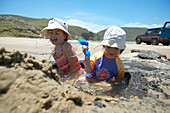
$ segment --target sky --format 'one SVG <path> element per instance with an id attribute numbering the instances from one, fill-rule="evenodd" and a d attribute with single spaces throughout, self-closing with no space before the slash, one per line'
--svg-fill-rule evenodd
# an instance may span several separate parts
<path id="1" fill-rule="evenodd" d="M 144 27 L 149 28 L 162 27 L 163 25 L 166 21 L 170 21 L 170 0 L 0 0 L 0 14 L 8 14 L 17 15 L 34 18 L 40 18 L 38 19 L 45 18 L 49 19 L 54 18 L 59 18 L 65 21 L 70 25 L 81 26 L 79 27 L 87 28 L 88 30 L 96 33 L 111 26 L 126 27 Z"/>

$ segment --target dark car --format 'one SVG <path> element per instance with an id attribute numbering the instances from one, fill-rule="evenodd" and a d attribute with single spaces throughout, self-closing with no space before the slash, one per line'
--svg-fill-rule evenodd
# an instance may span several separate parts
<path id="1" fill-rule="evenodd" d="M 158 45 L 159 44 L 160 34 L 161 28 L 155 28 L 153 29 L 149 29 L 144 33 L 146 34 L 141 35 L 137 35 L 136 40 L 135 38 L 136 44 L 141 44 L 143 42 L 149 45 L 151 44 L 154 45 Z"/>
<path id="2" fill-rule="evenodd" d="M 160 43 L 161 41 L 163 45 L 167 45 L 167 47 L 170 43 L 170 22 L 166 22 L 163 27 L 161 31 L 160 38 Z"/>
<path id="3" fill-rule="evenodd" d="M 161 43 L 166 46 L 169 46 L 170 42 L 170 22 L 165 22 L 164 26 L 161 28 L 157 28 L 149 29 L 144 33 L 146 34 L 141 35 L 137 35 L 135 40 L 136 42 L 136 44 L 141 44 L 143 42 L 147 44 L 158 45 L 160 43 Z"/>

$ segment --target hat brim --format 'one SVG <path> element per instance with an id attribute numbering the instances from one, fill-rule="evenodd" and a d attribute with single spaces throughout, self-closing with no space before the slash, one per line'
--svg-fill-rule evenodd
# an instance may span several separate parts
<path id="1" fill-rule="evenodd" d="M 115 47 L 121 49 L 125 49 L 126 47 L 125 43 L 121 42 L 122 41 L 112 40 L 104 40 L 100 43 L 103 45 L 105 45 L 111 47 Z"/>
<path id="2" fill-rule="evenodd" d="M 66 30 L 60 25 L 55 26 L 57 25 L 54 26 L 52 25 L 47 27 L 46 27 L 42 30 L 42 34 L 47 38 L 48 38 L 48 30 L 59 29 L 63 31 L 68 34 L 68 38 L 72 37 L 71 36 L 70 33 Z"/>

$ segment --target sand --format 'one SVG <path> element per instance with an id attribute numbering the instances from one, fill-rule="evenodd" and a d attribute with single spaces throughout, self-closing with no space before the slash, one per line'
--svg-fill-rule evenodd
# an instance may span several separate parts
<path id="1" fill-rule="evenodd" d="M 43 59 L 48 59 L 52 61 L 53 61 L 53 58 L 51 57 L 50 56 L 54 47 L 54 45 L 52 45 L 48 39 L 39 39 L 21 38 L 1 37 L 0 37 L 0 48 L 3 47 L 4 47 L 8 50 L 12 51 L 14 50 L 18 50 L 21 52 L 26 52 L 30 54 L 35 56 L 36 58 L 40 60 Z M 134 55 L 132 54 L 131 53 L 131 49 L 151 50 L 158 53 L 165 54 L 169 60 L 170 58 L 170 46 L 163 46 L 162 44 L 156 45 L 147 45 L 144 43 L 137 45 L 139 44 L 135 44 L 135 42 L 126 42 L 126 46 L 127 46 L 125 50 L 121 55 L 121 57 L 130 57 Z M 70 40 L 69 42 L 74 46 L 75 50 L 76 53 L 79 58 L 79 60 L 83 60 L 84 58 L 84 54 L 83 56 L 81 45 L 80 46 L 77 40 Z M 101 46 L 100 42 L 94 41 L 89 41 L 89 47 L 91 54 L 95 53 L 97 51 L 102 50 L 102 44 Z"/>
<path id="2" fill-rule="evenodd" d="M 48 59 L 53 61 L 53 57 L 49 58 L 50 57 L 53 46 L 48 40 L 44 39 L 13 38 L 8 37 L 0 37 L 0 49 L 1 48 L 0 55 L 0 113 L 16 113 L 20 112 L 25 113 L 66 113 L 112 113 L 129 113 L 136 112 L 153 113 L 157 112 L 162 113 L 162 112 L 169 113 L 170 107 L 170 87 L 169 79 L 170 71 L 169 61 L 166 59 L 162 59 L 161 62 L 156 60 L 134 60 L 129 64 L 125 62 L 125 71 L 128 71 L 130 73 L 131 77 L 130 81 L 126 89 L 121 92 L 120 95 L 113 95 L 115 92 L 111 92 L 112 96 L 102 95 L 89 95 L 89 93 L 85 93 L 78 89 L 69 84 L 60 81 L 59 77 L 60 76 L 56 74 L 56 70 L 52 70 L 52 65 L 45 60 L 40 62 L 39 60 L 44 59 Z M 156 46 L 146 45 L 145 44 L 137 45 L 133 42 L 127 42 L 127 47 L 121 56 L 123 58 L 135 58 L 136 53 L 131 53 L 131 49 L 151 50 L 159 53 L 166 54 L 168 58 L 170 58 L 169 53 L 170 46 L 164 46 L 160 45 Z M 75 51 L 81 61 L 84 57 L 81 50 L 81 47 L 75 39 L 69 42 L 75 47 Z M 102 47 L 99 42 L 90 42 L 90 51 L 93 55 L 93 53 L 102 49 Z M 94 87 L 84 87 L 82 91 L 88 92 L 88 90 L 97 92 L 96 86 Z M 83 86 L 82 81 L 78 82 L 77 81 L 75 86 Z M 25 53 L 31 54 L 32 56 L 26 55 Z M 106 89 L 105 85 L 102 84 L 103 88 Z M 152 71 L 147 69 L 152 67 Z M 7 51 L 15 51 L 11 53 Z M 1 47 L 6 47 L 3 50 Z M 33 57 L 35 56 L 38 60 Z M 13 50 L 20 50 L 16 51 Z"/>

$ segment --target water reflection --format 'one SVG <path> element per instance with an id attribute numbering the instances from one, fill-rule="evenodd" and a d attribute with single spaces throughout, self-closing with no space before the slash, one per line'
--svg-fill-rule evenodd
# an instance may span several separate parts
<path id="1" fill-rule="evenodd" d="M 129 83 L 130 77 L 130 73 L 125 73 L 125 77 L 124 80 L 123 80 L 119 82 L 106 80 L 104 81 L 88 81 L 90 80 L 86 79 L 84 69 L 79 73 L 78 77 L 77 75 L 73 77 L 72 77 L 69 75 L 65 75 L 61 77 L 60 76 L 60 81 L 65 82 L 79 89 L 80 90 L 92 95 L 96 96 L 101 95 L 105 95 L 115 97 L 115 96 L 119 96 L 123 95 L 125 90 Z"/>

